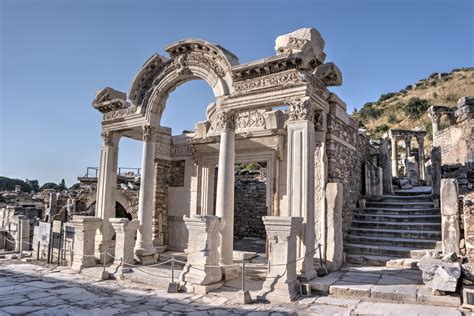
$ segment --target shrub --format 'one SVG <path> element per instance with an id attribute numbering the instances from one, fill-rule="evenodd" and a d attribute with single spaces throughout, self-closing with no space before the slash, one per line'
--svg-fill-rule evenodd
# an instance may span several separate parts
<path id="1" fill-rule="evenodd" d="M 427 110 L 430 106 L 429 102 L 426 100 L 421 99 L 417 98 L 411 98 L 407 104 L 404 108 L 404 111 L 407 116 L 412 119 L 417 119 L 421 117 Z"/>
<path id="2" fill-rule="evenodd" d="M 391 128 L 388 125 L 384 124 L 378 126 L 374 129 L 374 133 L 380 134 L 388 131 Z"/>
<path id="3" fill-rule="evenodd" d="M 393 124 L 397 122 L 397 118 L 396 115 L 392 114 L 391 113 L 388 117 L 388 123 Z"/>
<path id="4" fill-rule="evenodd" d="M 358 112 L 360 117 L 362 120 L 366 120 L 375 119 L 381 116 L 382 112 L 381 110 L 374 107 L 374 103 L 370 102 L 368 102 L 363 105 L 359 112 Z"/>
<path id="5" fill-rule="evenodd" d="M 396 95 L 396 93 L 392 92 L 388 92 L 390 93 L 383 94 L 380 96 L 378 101 L 376 102 L 381 102 L 389 99 Z"/>
<path id="6" fill-rule="evenodd" d="M 438 96 L 439 95 L 435 92 L 433 92 L 433 95 L 432 93 L 433 98 L 437 98 Z"/>

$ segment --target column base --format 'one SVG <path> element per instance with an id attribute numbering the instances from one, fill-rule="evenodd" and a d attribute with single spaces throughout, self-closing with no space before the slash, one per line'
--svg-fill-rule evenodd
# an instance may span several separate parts
<path id="1" fill-rule="evenodd" d="M 222 272 L 223 276 L 223 280 L 227 281 L 239 278 L 241 274 L 241 270 L 240 266 L 235 266 L 227 267 L 223 266 L 225 267 L 221 267 Z"/>
<path id="2" fill-rule="evenodd" d="M 139 249 L 135 249 L 135 256 L 138 261 L 143 265 L 148 265 L 155 264 L 159 258 L 159 254 L 157 253 L 155 249 L 147 249 L 137 248 Z"/>
<path id="3" fill-rule="evenodd" d="M 266 300 L 272 302 L 285 302 L 292 301 L 296 299 L 298 295 L 299 281 L 297 280 L 287 283 L 280 283 L 276 280 L 272 281 L 263 283 L 263 289 L 257 297 L 259 299 Z"/>
<path id="4" fill-rule="evenodd" d="M 215 290 L 222 287 L 224 283 L 223 281 L 220 281 L 215 283 L 206 285 L 202 285 L 194 284 L 190 283 L 180 284 L 179 288 L 184 291 L 186 292 L 198 294 L 207 294 L 211 291 Z"/>

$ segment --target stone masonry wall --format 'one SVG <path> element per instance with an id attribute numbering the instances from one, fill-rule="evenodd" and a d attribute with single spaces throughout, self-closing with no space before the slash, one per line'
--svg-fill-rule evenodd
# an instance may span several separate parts
<path id="1" fill-rule="evenodd" d="M 266 185 L 265 180 L 261 181 L 254 177 L 236 175 L 235 189 L 234 236 L 239 237 L 248 237 L 265 238 L 266 236 L 265 227 L 262 220 L 262 216 L 267 216 L 266 195 Z"/>
<path id="2" fill-rule="evenodd" d="M 442 162 L 442 178 L 457 178 L 459 184 L 460 194 L 474 190 L 474 142 L 472 141 L 474 138 L 474 119 L 467 119 L 440 131 L 436 137 L 436 144 L 441 148 Z"/>
<path id="3" fill-rule="evenodd" d="M 353 126 L 346 124 L 332 115 L 328 115 L 328 130 L 327 145 L 328 167 L 328 182 L 339 182 L 343 184 L 343 230 L 347 229 L 352 221 L 353 212 L 362 194 L 365 161 L 369 158 L 369 150 L 370 146 L 368 137 L 358 134 L 358 132 Z M 350 146 L 331 138 L 330 133 L 347 144 Z"/>

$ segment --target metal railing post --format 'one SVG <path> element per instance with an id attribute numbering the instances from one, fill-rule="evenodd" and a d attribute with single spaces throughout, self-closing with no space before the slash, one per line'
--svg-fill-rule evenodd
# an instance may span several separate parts
<path id="1" fill-rule="evenodd" d="M 172 283 L 174 283 L 174 256 L 171 256 L 171 265 L 172 279 Z"/>
<path id="2" fill-rule="evenodd" d="M 245 291 L 245 261 L 243 258 L 242 262 L 241 277 L 241 281 L 242 291 Z"/>

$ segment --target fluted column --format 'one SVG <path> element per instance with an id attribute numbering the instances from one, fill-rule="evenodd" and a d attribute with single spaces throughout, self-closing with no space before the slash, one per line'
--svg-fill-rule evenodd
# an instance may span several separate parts
<path id="1" fill-rule="evenodd" d="M 156 250 L 153 246 L 152 240 L 153 238 L 153 228 L 152 224 L 153 216 L 153 199 L 154 177 L 154 167 L 155 145 L 155 141 L 153 137 L 155 133 L 155 127 L 148 125 L 143 125 L 143 142 L 142 163 L 140 187 L 138 213 L 138 218 L 140 225 L 137 234 L 137 239 L 135 245 L 135 253 L 140 259 L 155 254 Z M 153 258 L 150 260 L 143 260 L 145 264 L 154 261 Z"/>
<path id="2" fill-rule="evenodd" d="M 418 163 L 419 169 L 419 179 L 422 180 L 426 180 L 426 172 L 424 160 L 424 136 L 419 136 L 417 137 L 418 149 L 418 155 L 419 159 Z"/>
<path id="3" fill-rule="evenodd" d="M 116 192 L 117 178 L 118 148 L 118 144 L 121 136 L 115 132 L 110 132 L 106 131 L 101 134 L 103 141 L 103 145 L 101 146 L 99 172 L 97 185 L 96 202 L 96 217 L 102 219 L 102 223 L 99 234 L 96 239 L 96 249 L 98 253 L 108 250 L 111 252 L 112 242 L 112 237 L 114 233 L 112 226 L 109 221 L 109 219 L 115 217 Z"/>
<path id="4" fill-rule="evenodd" d="M 215 123 L 216 130 L 220 131 L 220 144 L 219 153 L 218 174 L 217 183 L 216 210 L 215 215 L 224 220 L 224 226 L 220 234 L 220 263 L 225 265 L 233 263 L 233 246 L 234 224 L 234 193 L 235 181 L 234 177 L 235 151 L 235 134 L 234 113 L 221 111 L 217 116 Z"/>
<path id="5" fill-rule="evenodd" d="M 391 141 L 391 156 L 392 172 L 392 176 L 398 178 L 398 167 L 397 148 L 397 144 L 398 140 L 397 137 L 392 136 Z"/>
<path id="6" fill-rule="evenodd" d="M 299 275 L 308 280 L 314 278 L 316 275 L 313 258 L 315 249 L 315 203 L 314 199 L 315 185 L 314 173 L 315 133 L 315 114 L 318 121 L 322 113 L 316 114 L 315 109 L 309 98 L 308 97 L 288 100 L 286 103 L 289 107 L 289 114 L 287 126 L 288 139 L 287 142 L 287 176 L 288 216 L 303 218 L 303 226 L 298 243 L 297 256 L 305 258 L 297 262 L 297 267 Z"/>
<path id="7" fill-rule="evenodd" d="M 410 155 L 411 147 L 411 140 L 410 138 L 406 138 L 404 139 L 405 145 L 405 174 L 408 178 L 409 175 L 408 168 L 408 159 Z"/>

